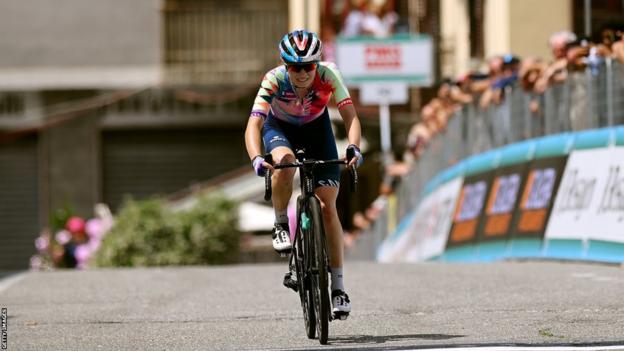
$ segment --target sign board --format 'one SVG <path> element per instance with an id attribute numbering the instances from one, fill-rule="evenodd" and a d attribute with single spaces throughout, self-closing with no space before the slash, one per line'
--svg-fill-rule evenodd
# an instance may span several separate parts
<path id="1" fill-rule="evenodd" d="M 397 240 L 386 240 L 378 252 L 378 259 L 382 262 L 414 262 L 423 261 L 440 255 L 444 252 L 453 214 L 463 180 L 461 177 L 448 182 L 426 196 L 421 202 L 411 217 L 409 217 L 408 222 L 398 234 Z"/>
<path id="2" fill-rule="evenodd" d="M 338 38 L 336 42 L 336 57 L 338 66 L 345 81 L 348 85 L 357 85 L 370 82 L 401 82 L 406 83 L 410 86 L 431 86 L 434 80 L 433 59 L 433 47 L 431 37 L 424 35 L 414 35 L 404 34 L 385 38 L 364 37 L 344 38 Z"/>
<path id="3" fill-rule="evenodd" d="M 624 242 L 624 147 L 614 147 L 609 148 L 573 151 L 569 157 L 548 224 L 545 237 L 549 239 L 579 239 L 584 240 L 591 239 L 618 242 Z"/>
<path id="4" fill-rule="evenodd" d="M 544 158 L 531 162 L 523 189 L 520 195 L 511 235 L 515 238 L 519 238 L 534 237 L 543 238 L 547 222 L 565 166 L 567 160 L 567 156 L 555 156 L 557 157 Z"/>
<path id="5" fill-rule="evenodd" d="M 363 105 L 397 104 L 406 104 L 409 99 L 407 85 L 407 83 L 395 82 L 389 82 L 387 83 L 363 83 L 360 87 L 360 100 Z"/>
<path id="6" fill-rule="evenodd" d="M 481 235 L 480 241 L 507 239 L 510 232 L 511 226 L 521 192 L 527 169 L 527 163 L 514 165 L 505 167 L 497 171 L 489 193 L 485 209 L 485 219 L 479 234 Z"/>
<path id="7" fill-rule="evenodd" d="M 450 231 L 447 247 L 464 244 L 471 244 L 476 242 L 478 238 L 478 233 L 480 229 L 486 202 L 489 196 L 489 191 L 493 182 L 494 172 L 489 170 L 488 172 L 478 174 L 471 176 L 465 178 L 464 183 L 461 189 L 453 217 L 453 224 Z"/>

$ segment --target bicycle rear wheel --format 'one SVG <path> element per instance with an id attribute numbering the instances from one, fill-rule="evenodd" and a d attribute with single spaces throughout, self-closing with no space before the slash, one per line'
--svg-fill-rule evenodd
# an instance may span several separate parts
<path id="1" fill-rule="evenodd" d="M 328 260 L 326 252 L 325 239 L 325 234 L 322 220 L 319 200 L 315 197 L 309 197 L 307 207 L 309 212 L 311 224 L 309 234 L 313 235 L 314 243 L 311 247 L 314 248 L 311 256 L 312 280 L 312 289 L 314 300 L 314 306 L 316 317 L 318 337 L 321 344 L 327 344 L 330 313 L 330 303 L 328 289 Z"/>
<path id="2" fill-rule="evenodd" d="M 309 257 L 306 250 L 313 246 L 309 239 L 310 235 L 304 235 L 305 230 L 301 227 L 301 220 L 298 220 L 295 241 L 295 263 L 297 278 L 299 295 L 303 312 L 306 334 L 311 339 L 316 338 L 316 318 L 313 300 L 313 296 L 311 286 L 310 268 Z M 301 214 L 301 202 L 303 197 L 298 198 L 297 215 Z"/>

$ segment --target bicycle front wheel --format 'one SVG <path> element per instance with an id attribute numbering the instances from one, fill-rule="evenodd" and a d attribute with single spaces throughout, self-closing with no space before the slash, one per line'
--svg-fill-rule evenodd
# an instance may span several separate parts
<path id="1" fill-rule="evenodd" d="M 320 344 L 327 344 L 330 312 L 330 303 L 328 289 L 328 261 L 325 240 L 325 236 L 319 200 L 315 197 L 309 197 L 307 207 L 310 217 L 311 230 L 308 233 L 312 235 L 313 239 L 308 242 L 313 242 L 314 249 L 311 256 L 312 280 L 312 288 L 317 325 L 317 330 Z"/>
<path id="2" fill-rule="evenodd" d="M 302 228 L 300 219 L 297 226 L 297 231 L 295 239 L 295 262 L 297 278 L 299 286 L 298 290 L 303 311 L 306 334 L 310 339 L 316 338 L 316 318 L 315 314 L 313 292 L 311 286 L 311 279 L 310 258 L 309 250 L 313 245 L 309 231 Z M 301 208 L 303 204 L 302 197 L 298 198 L 297 214 L 302 213 Z"/>

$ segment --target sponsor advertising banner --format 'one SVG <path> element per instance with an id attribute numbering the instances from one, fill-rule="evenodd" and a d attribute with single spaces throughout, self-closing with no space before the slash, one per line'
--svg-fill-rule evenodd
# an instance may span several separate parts
<path id="1" fill-rule="evenodd" d="M 412 262 L 423 261 L 442 254 L 445 247 L 452 218 L 452 213 L 455 208 L 463 178 L 456 178 L 440 187 L 423 198 L 415 213 L 404 230 L 394 242 L 387 241 L 381 248 L 378 254 L 378 259 L 383 262 L 394 262 L 405 261 Z"/>
<path id="2" fill-rule="evenodd" d="M 619 242 L 624 242 L 624 147 L 614 147 L 609 148 L 574 151 L 570 154 L 549 221 L 545 236 L 549 239 L 592 239 Z"/>
<path id="3" fill-rule="evenodd" d="M 547 222 L 567 160 L 567 156 L 560 156 L 535 160 L 531 162 L 522 191 L 520 195 L 520 199 L 511 229 L 511 236 L 518 238 L 543 237 Z"/>
<path id="4" fill-rule="evenodd" d="M 430 37 L 425 35 L 396 35 L 388 38 L 379 39 L 370 37 L 341 38 L 337 39 L 336 54 L 338 66 L 344 79 L 347 84 L 360 84 L 366 82 L 404 82 L 414 86 L 430 86 L 434 80 L 433 59 L 433 43 Z"/>
<path id="5" fill-rule="evenodd" d="M 526 177 L 527 168 L 528 164 L 520 164 L 499 169 L 496 173 L 489 194 L 485 210 L 485 219 L 483 224 L 483 228 L 479 230 L 480 235 L 480 241 L 487 240 L 495 240 L 506 239 L 510 231 L 513 218 L 524 181 Z"/>
<path id="6" fill-rule="evenodd" d="M 461 189 L 453 217 L 453 224 L 446 247 L 462 244 L 475 243 L 482 219 L 483 212 L 488 195 L 488 191 L 493 180 L 494 171 L 487 172 L 466 178 L 463 186 Z"/>

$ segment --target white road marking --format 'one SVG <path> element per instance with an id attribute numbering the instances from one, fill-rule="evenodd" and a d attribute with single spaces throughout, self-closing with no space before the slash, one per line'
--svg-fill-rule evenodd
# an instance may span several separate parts
<path id="1" fill-rule="evenodd" d="M 0 281 L 0 293 L 4 292 L 6 290 L 13 285 L 25 278 L 27 272 L 21 272 L 23 273 L 14 274 L 7 277 L 1 280 Z"/>
<path id="2" fill-rule="evenodd" d="M 438 348 L 427 348 L 426 351 L 439 351 L 443 350 L 450 351 L 516 351 L 520 350 L 527 351 L 592 351 L 615 350 L 624 350 L 624 345 L 617 345 L 613 346 L 533 346 L 535 347 L 527 346 L 497 346 L 475 347 L 460 347 Z M 415 348 L 416 349 L 396 349 L 403 351 L 411 351 L 424 350 Z"/>

